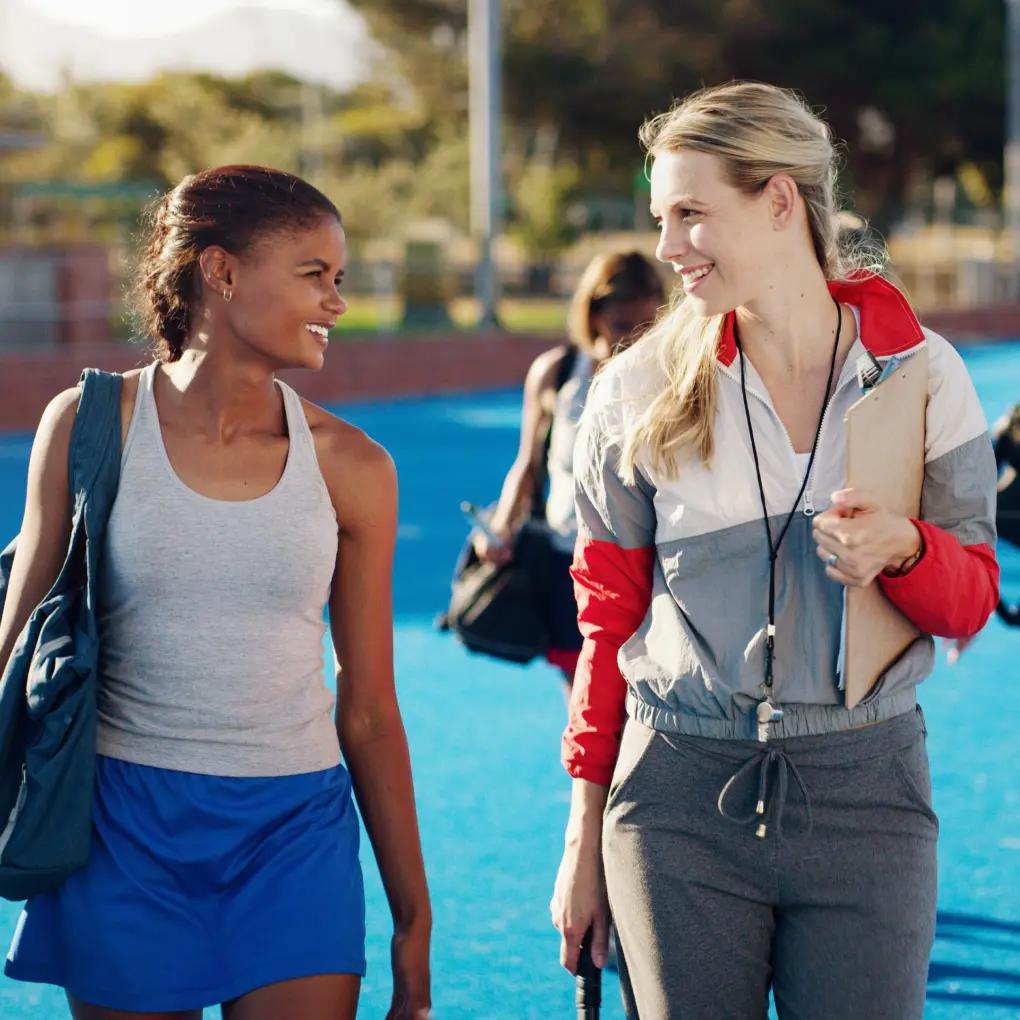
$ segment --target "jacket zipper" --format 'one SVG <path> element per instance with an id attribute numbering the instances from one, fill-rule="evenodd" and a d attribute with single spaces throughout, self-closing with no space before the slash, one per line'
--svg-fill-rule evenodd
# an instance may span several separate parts
<path id="1" fill-rule="evenodd" d="M 803 515 L 809 518 L 815 516 L 816 510 L 813 501 L 813 484 L 815 473 L 815 465 L 811 464 L 811 473 L 808 478 L 803 497 Z M 840 387 L 838 384 L 831 397 L 827 402 L 823 412 L 819 429 L 817 449 L 819 452 L 822 448 L 824 432 L 830 409 L 840 391 Z"/>
<path id="2" fill-rule="evenodd" d="M 747 391 L 764 405 L 774 419 L 784 437 L 790 456 L 791 464 L 797 469 L 797 455 L 786 429 L 770 401 L 756 391 L 754 387 L 749 387 Z M 820 426 L 818 442 L 818 451 L 822 449 L 824 432 L 832 404 L 840 393 L 852 379 L 853 375 L 838 380 L 834 390 L 824 409 Z M 812 472 L 808 479 L 803 498 L 803 505 L 802 511 L 805 517 L 813 517 L 817 511 L 813 501 L 813 482 L 816 468 L 812 464 Z"/>
<path id="3" fill-rule="evenodd" d="M 768 411 L 784 436 L 792 465 L 797 468 L 797 456 L 788 432 L 771 402 L 752 386 L 747 389 Z M 826 402 L 819 428 L 817 450 L 821 449 L 824 430 L 832 404 L 841 392 L 856 376 L 856 371 L 846 376 L 846 362 L 831 396 Z M 816 512 L 813 500 L 813 491 L 814 465 L 812 465 L 812 474 L 808 478 L 803 497 L 803 512 L 806 517 L 812 517 Z M 925 344 L 923 339 L 917 345 L 900 355 L 904 360 Z M 721 368 L 734 381 L 739 383 L 730 372 L 728 365 Z"/>
<path id="4" fill-rule="evenodd" d="M 748 391 L 762 403 L 773 418 L 780 431 L 784 436 L 793 466 L 797 468 L 797 456 L 788 432 L 770 401 L 760 394 L 753 387 Z M 840 378 L 823 411 L 819 429 L 816 457 L 822 445 L 822 437 L 830 409 L 837 396 L 847 383 Z M 812 475 L 808 478 L 803 497 L 803 512 L 805 517 L 813 517 L 816 511 L 813 501 L 812 486 L 814 466 L 812 464 Z M 766 743 L 769 739 L 768 727 L 760 725 L 763 720 L 759 714 L 759 739 Z M 758 705 L 760 714 L 763 705 L 770 705 L 769 700 Z"/>

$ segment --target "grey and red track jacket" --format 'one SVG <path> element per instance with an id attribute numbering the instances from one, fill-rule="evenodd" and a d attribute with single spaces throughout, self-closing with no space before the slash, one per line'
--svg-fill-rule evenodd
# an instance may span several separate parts
<path id="1" fill-rule="evenodd" d="M 947 340 L 921 327 L 904 297 L 889 282 L 874 278 L 829 285 L 836 299 L 854 308 L 860 326 L 825 415 L 812 475 L 777 560 L 775 697 L 785 714 L 770 730 L 774 738 L 833 732 L 889 718 L 914 707 L 916 686 L 932 670 L 935 636 L 968 636 L 982 628 L 998 599 L 998 568 L 994 553 L 995 461 L 982 410 L 961 358 Z M 575 450 L 574 468 L 579 531 L 572 570 L 584 639 L 562 754 L 570 775 L 609 784 L 626 714 L 656 730 L 726 739 L 754 739 L 763 668 L 768 582 L 768 554 L 743 405 L 732 313 L 724 321 L 719 344 L 714 458 L 708 466 L 691 454 L 671 478 L 639 456 L 635 484 L 624 484 L 618 469 L 624 434 L 662 384 L 662 370 L 641 344 L 610 362 L 588 403 Z M 883 592 L 924 633 L 880 679 L 874 691 L 854 710 L 845 709 L 836 671 L 843 611 L 843 588 L 826 576 L 812 539 L 811 514 L 829 507 L 831 493 L 845 486 L 845 413 L 861 395 L 854 366 L 867 347 L 879 359 L 929 351 L 929 396 L 920 530 L 926 550 L 912 571 L 901 577 L 878 576 Z M 791 442 L 756 371 L 747 363 L 748 395 L 773 533 L 790 510 L 802 481 Z"/>

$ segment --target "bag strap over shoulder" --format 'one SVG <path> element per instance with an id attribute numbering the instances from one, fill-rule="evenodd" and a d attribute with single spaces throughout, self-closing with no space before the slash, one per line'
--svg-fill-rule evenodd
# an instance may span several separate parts
<path id="1" fill-rule="evenodd" d="M 86 367 L 80 381 L 81 392 L 70 442 L 69 461 L 69 474 L 72 493 L 87 492 L 94 486 L 101 471 L 113 472 L 114 488 L 119 475 L 121 418 L 120 405 L 123 376 Z"/>
<path id="2" fill-rule="evenodd" d="M 119 480 L 121 419 L 120 410 L 122 376 L 87 368 L 81 376 L 79 401 L 70 442 L 68 465 L 72 511 L 77 500 L 95 491 L 101 493 L 102 513 L 104 518 L 115 495 Z M 4 606 L 19 535 L 15 537 L 0 553 L 0 612 Z M 104 484 L 97 487 L 100 478 Z"/>
<path id="3" fill-rule="evenodd" d="M 577 362 L 578 348 L 573 344 L 564 345 L 564 351 L 557 367 L 554 388 L 557 393 L 560 391 L 569 379 Z"/>
<path id="4" fill-rule="evenodd" d="M 551 416 L 544 432 L 543 439 L 534 463 L 534 491 L 531 510 L 531 518 L 543 518 L 545 514 L 545 486 L 547 478 L 547 466 L 552 440 L 553 420 Z M 562 346 L 562 354 L 557 365 L 554 380 L 554 391 L 557 395 L 570 378 L 577 362 L 578 348 L 573 344 L 566 344 Z"/>

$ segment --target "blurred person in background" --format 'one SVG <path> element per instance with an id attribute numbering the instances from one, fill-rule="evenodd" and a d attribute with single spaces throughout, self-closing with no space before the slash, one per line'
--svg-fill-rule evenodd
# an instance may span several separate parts
<path id="1" fill-rule="evenodd" d="M 605 963 L 610 909 L 620 945 L 621 986 L 627 1017 L 651 1020 L 765 1020 L 771 988 L 780 1018 L 921 1020 L 935 919 L 937 819 L 932 808 L 924 723 L 914 690 L 934 665 L 933 636 L 964 637 L 981 629 L 997 602 L 998 569 L 994 554 L 995 461 L 981 408 L 960 356 L 943 338 L 921 327 L 904 297 L 879 275 L 881 259 L 837 244 L 835 148 L 828 128 L 795 93 L 764 84 L 738 83 L 701 91 L 645 125 L 640 135 L 652 162 L 650 206 L 660 225 L 659 255 L 682 279 L 683 296 L 638 343 L 608 364 L 593 384 L 574 453 L 579 533 L 573 569 L 584 638 L 562 755 L 574 782 L 564 852 L 551 905 L 565 967 L 574 972 L 585 933 L 593 928 L 593 957 Z M 858 356 L 907 359 L 922 348 L 929 352 L 923 516 L 914 520 L 892 514 L 865 491 L 845 488 L 845 413 L 861 394 L 855 369 Z M 848 710 L 837 674 L 845 588 L 875 584 L 923 632 L 860 704 Z"/>
<path id="2" fill-rule="evenodd" d="M 994 423 L 991 431 L 998 475 L 996 517 L 997 538 L 1020 548 L 1020 404 L 1016 404 Z M 1020 627 L 1020 604 L 1001 596 L 996 609 L 997 616 L 1010 627 Z M 953 665 L 975 640 L 975 636 L 952 640 L 948 653 L 949 662 Z"/>
<path id="3" fill-rule="evenodd" d="M 1020 404 L 1016 404 L 993 425 L 992 434 L 997 467 L 999 471 L 996 524 L 999 538 L 1005 539 L 1015 546 L 1020 548 Z M 1020 627 L 1020 604 L 1010 604 L 1000 599 L 996 612 L 1004 622 L 1013 627 Z"/>
<path id="4" fill-rule="evenodd" d="M 519 451 L 506 476 L 488 527 L 499 540 L 497 544 L 478 529 L 472 539 L 478 557 L 500 563 L 511 558 L 514 535 L 523 522 L 534 516 L 544 520 L 548 528 L 550 548 L 543 567 L 544 606 L 552 640 L 545 657 L 562 671 L 568 694 L 582 642 L 577 625 L 577 608 L 569 571 L 576 537 L 573 470 L 573 451 L 579 420 L 594 373 L 613 356 L 628 347 L 654 320 L 665 299 L 662 283 L 655 266 L 637 251 L 598 254 L 584 270 L 573 295 L 568 318 L 570 342 L 540 354 L 530 367 L 524 385 Z"/>
<path id="5" fill-rule="evenodd" d="M 394 920 L 392 1020 L 422 1020 L 428 1012 L 430 916 L 405 735 L 395 695 L 392 658 L 391 569 L 397 514 L 396 477 L 389 454 L 359 430 L 303 399 L 274 376 L 281 368 L 321 368 L 330 330 L 348 306 L 339 292 L 347 248 L 340 214 L 328 198 L 292 174 L 255 166 L 226 166 L 189 176 L 155 205 L 138 278 L 142 319 L 155 344 L 155 361 L 122 377 L 122 470 L 102 552 L 97 613 L 99 660 L 97 751 L 92 843 L 88 865 L 57 888 L 27 901 L 5 967 L 9 977 L 63 986 L 75 1020 L 125 1020 L 154 1016 L 199 1020 L 203 1007 L 221 1003 L 225 1020 L 354 1018 L 365 960 L 365 905 L 352 786 L 378 859 Z M 31 459 L 25 516 L 0 630 L 0 663 L 5 662 L 29 614 L 49 588 L 64 557 L 70 530 L 67 454 L 79 393 L 71 388 L 51 401 L 37 432 Z M 322 650 L 326 607 L 339 667 L 337 704 L 324 682 Z"/>

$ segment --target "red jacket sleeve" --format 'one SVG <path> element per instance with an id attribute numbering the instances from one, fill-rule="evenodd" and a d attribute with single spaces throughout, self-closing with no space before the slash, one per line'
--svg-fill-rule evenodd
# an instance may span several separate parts
<path id="1" fill-rule="evenodd" d="M 624 482 L 619 471 L 619 445 L 611 438 L 612 426 L 602 417 L 586 412 L 575 444 L 574 470 L 578 533 L 572 572 L 578 604 L 579 625 L 584 641 L 573 683 L 569 722 L 562 741 L 562 760 L 570 775 L 608 786 L 617 758 L 625 716 L 626 682 L 619 663 L 621 646 L 641 627 L 651 599 L 655 525 L 654 489 L 638 471 L 633 482 Z"/>
<path id="2" fill-rule="evenodd" d="M 885 594 L 915 626 L 925 633 L 948 638 L 970 637 L 981 630 L 994 610 L 999 598 L 999 569 L 993 549 L 984 543 L 964 546 L 950 533 L 922 520 L 915 520 L 925 546 L 924 553 L 913 569 L 899 578 L 880 574 L 879 582 Z"/>
<path id="3" fill-rule="evenodd" d="M 624 549 L 610 542 L 579 538 L 572 569 L 578 606 L 578 619 L 584 642 L 572 690 L 569 722 L 563 738 L 563 761 L 570 775 L 604 785 L 609 785 L 618 752 L 625 715 L 626 682 L 618 664 L 618 650 L 639 627 L 646 613 L 651 593 L 654 552 L 652 548 Z"/>

